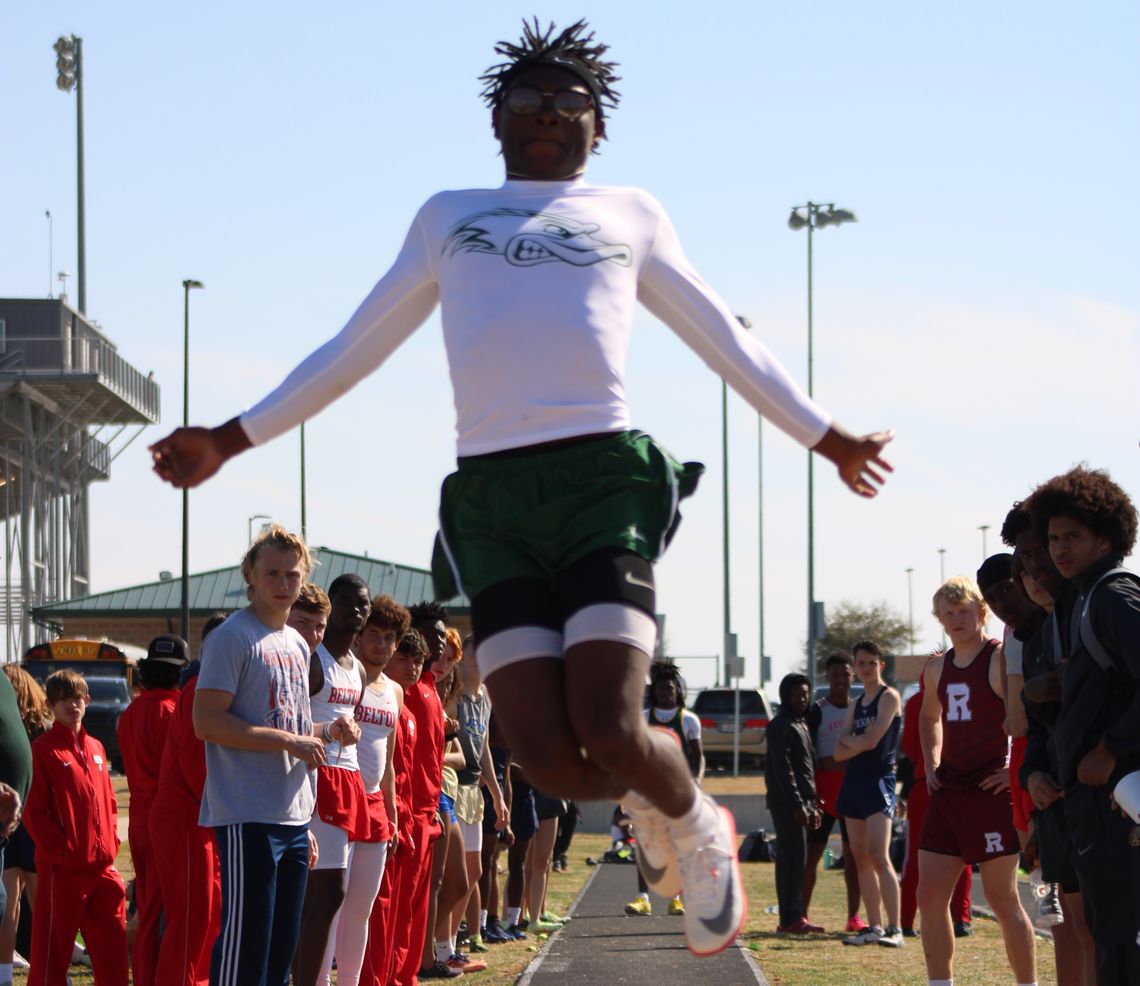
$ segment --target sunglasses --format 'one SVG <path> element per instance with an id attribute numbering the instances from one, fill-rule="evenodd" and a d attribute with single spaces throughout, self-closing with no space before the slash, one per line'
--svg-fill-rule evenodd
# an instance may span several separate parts
<path id="1" fill-rule="evenodd" d="M 529 87 L 517 87 L 507 90 L 505 104 L 511 112 L 522 115 L 530 115 L 538 113 L 548 96 L 551 100 L 554 110 L 561 116 L 570 120 L 575 120 L 593 107 L 593 99 L 589 94 L 575 90 L 560 90 L 556 92 L 544 92 L 538 89 Z"/>

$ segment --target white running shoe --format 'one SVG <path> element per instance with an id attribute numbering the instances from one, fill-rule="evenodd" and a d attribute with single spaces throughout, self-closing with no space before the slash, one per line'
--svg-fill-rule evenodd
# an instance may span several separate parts
<path id="1" fill-rule="evenodd" d="M 843 945 L 854 946 L 861 946 L 878 943 L 883 939 L 884 935 L 883 929 L 877 926 L 872 926 L 857 934 L 846 937 L 842 939 Z"/>
<path id="2" fill-rule="evenodd" d="M 666 817 L 656 808 L 631 791 L 624 804 L 632 819 L 637 844 L 636 861 L 640 872 L 650 890 L 667 899 L 674 897 L 681 892 L 682 878 L 674 847 L 669 835 Z"/>
<path id="3" fill-rule="evenodd" d="M 720 952 L 733 943 L 746 918 L 747 902 L 739 869 L 735 824 L 730 812 L 716 804 L 710 796 L 702 794 L 715 820 L 711 829 L 692 852 L 679 859 L 684 891 L 684 919 L 687 944 L 690 952 L 699 957 L 709 956 Z"/>
<path id="4" fill-rule="evenodd" d="M 885 947 L 900 948 L 904 946 L 904 939 L 901 930 L 897 927 L 888 925 L 879 939 L 878 944 Z"/>

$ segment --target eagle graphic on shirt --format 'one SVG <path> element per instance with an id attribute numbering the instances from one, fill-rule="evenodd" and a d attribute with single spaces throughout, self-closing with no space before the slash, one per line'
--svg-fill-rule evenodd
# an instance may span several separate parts
<path id="1" fill-rule="evenodd" d="M 627 267 L 632 263 L 632 250 L 628 245 L 607 243 L 596 236 L 601 226 L 557 214 L 512 208 L 499 208 L 470 215 L 453 226 L 441 251 L 449 257 L 461 252 L 502 255 L 513 266 L 528 267 L 555 262 L 564 262 L 580 268 L 608 261 Z"/>

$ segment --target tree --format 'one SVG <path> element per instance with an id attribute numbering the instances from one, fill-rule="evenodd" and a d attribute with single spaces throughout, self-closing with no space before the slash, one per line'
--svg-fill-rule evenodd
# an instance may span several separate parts
<path id="1" fill-rule="evenodd" d="M 864 640 L 872 640 L 879 644 L 887 654 L 909 652 L 910 629 L 907 621 L 884 601 L 877 601 L 867 606 L 848 601 L 842 601 L 826 613 L 826 632 L 824 638 L 817 641 L 815 649 L 818 667 L 822 672 L 827 658 L 834 653 L 845 653 L 850 655 L 855 644 Z M 888 661 L 889 668 L 893 666 L 893 661 Z"/>

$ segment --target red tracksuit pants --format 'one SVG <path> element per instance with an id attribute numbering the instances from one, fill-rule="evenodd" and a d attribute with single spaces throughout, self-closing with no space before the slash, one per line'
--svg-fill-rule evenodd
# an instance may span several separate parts
<path id="1" fill-rule="evenodd" d="M 212 948 L 220 929 L 221 907 L 221 880 L 213 830 L 196 825 L 196 816 L 188 817 L 183 810 L 151 812 L 151 834 L 157 849 L 153 856 L 158 879 L 161 883 L 165 927 L 158 950 L 154 986 L 208 986 Z"/>
<path id="2" fill-rule="evenodd" d="M 113 867 L 92 873 L 77 873 L 47 862 L 40 856 L 37 860 L 38 885 L 33 913 L 31 964 L 27 982 L 36 986 L 66 986 L 77 931 L 82 932 L 98 986 L 128 986 L 125 888 L 121 877 Z"/>
<path id="3" fill-rule="evenodd" d="M 396 944 L 392 974 L 389 981 L 390 986 L 416 986 L 418 972 L 421 967 L 427 924 L 432 865 L 432 844 L 442 833 L 434 811 L 430 815 L 417 817 L 415 821 L 415 856 L 397 889 L 396 908 L 393 927 L 400 939 Z"/>
<path id="4" fill-rule="evenodd" d="M 138 920 L 131 957 L 132 981 L 135 986 L 156 986 L 155 973 L 158 957 L 163 908 L 162 885 L 157 872 L 149 825 L 150 802 L 143 804 L 131 803 L 128 834 L 132 863 L 135 871 L 134 894 L 136 911 Z"/>
<path id="5" fill-rule="evenodd" d="M 913 928 L 917 909 L 917 889 L 919 877 L 919 849 L 923 824 L 931 797 L 924 778 L 918 778 L 911 789 L 907 807 L 906 858 L 900 887 L 901 901 L 900 925 L 905 928 Z M 956 923 L 971 921 L 971 868 L 966 865 L 953 893 L 950 907 L 951 919 Z"/>

